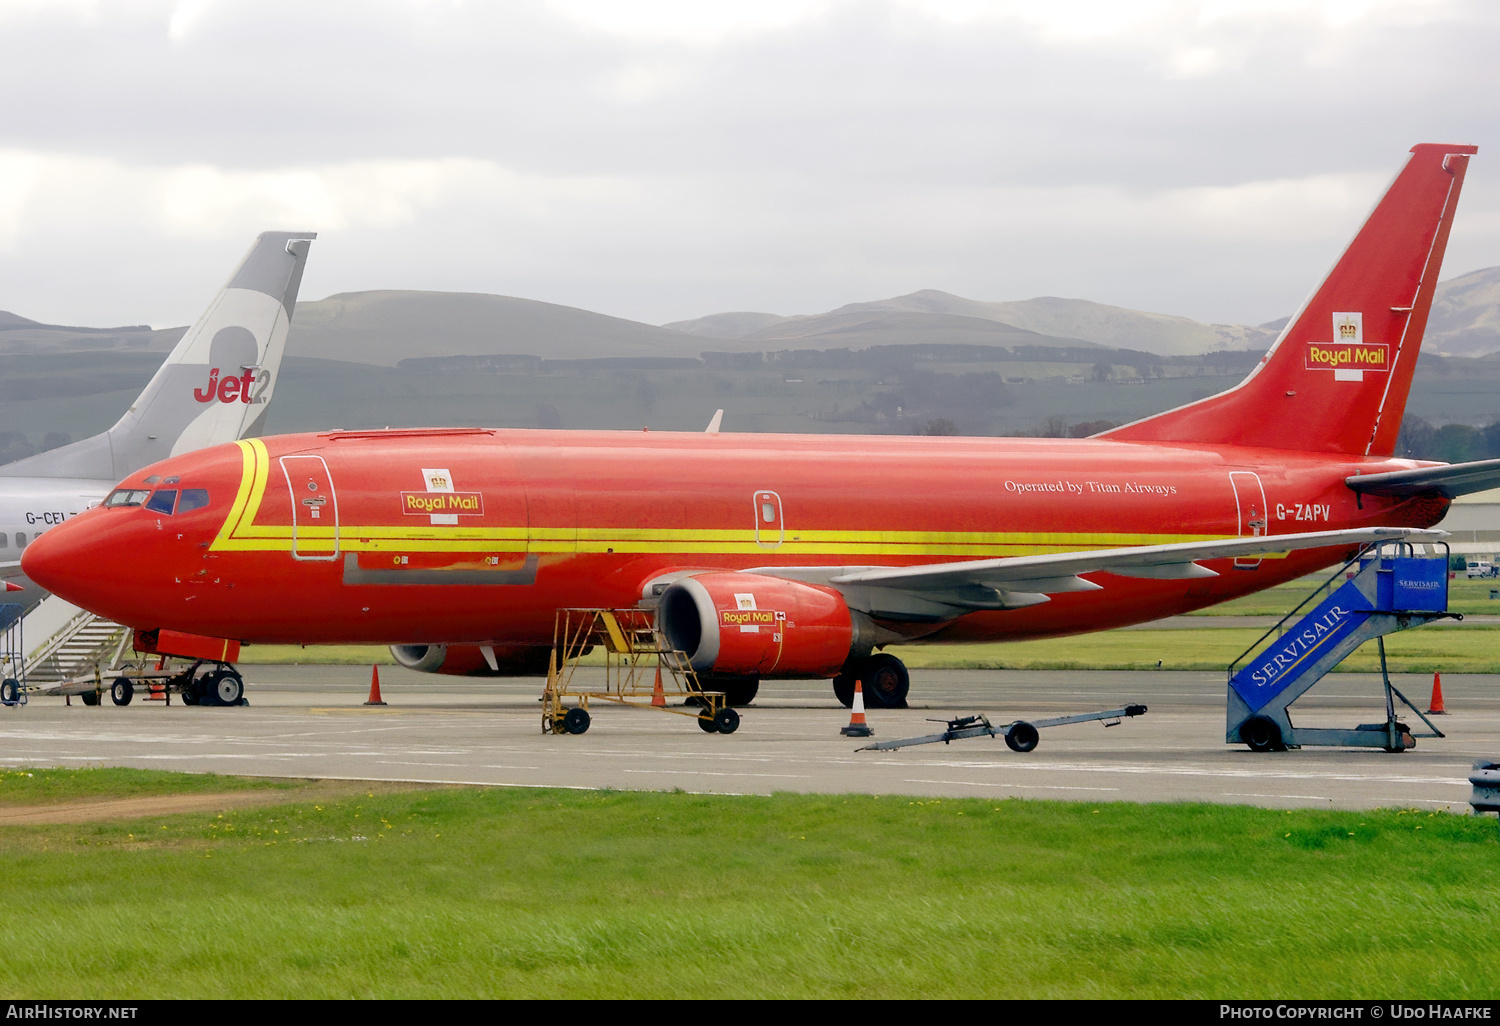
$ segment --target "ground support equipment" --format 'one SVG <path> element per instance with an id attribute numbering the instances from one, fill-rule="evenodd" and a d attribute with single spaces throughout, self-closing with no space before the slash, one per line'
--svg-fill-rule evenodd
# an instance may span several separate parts
<path id="1" fill-rule="evenodd" d="M 1447 612 L 1449 560 L 1447 545 L 1435 545 L 1433 554 L 1418 554 L 1410 543 L 1388 543 L 1363 550 L 1231 664 L 1228 669 L 1226 743 L 1246 743 L 1252 750 L 1264 752 L 1303 746 L 1366 747 L 1398 752 L 1415 747 L 1416 738 L 1446 736 L 1409 700 L 1390 683 L 1382 636 L 1446 618 L 1462 619 L 1462 615 Z M 1365 642 L 1378 640 L 1385 706 L 1385 721 L 1348 728 L 1298 728 L 1292 724 L 1288 707 Z M 1397 698 L 1430 728 L 1430 732 L 1415 732 L 1395 715 Z M 1294 623 L 1288 623 L 1325 590 L 1328 596 Z M 1336 589 L 1331 586 L 1342 576 L 1348 579 Z"/>
<path id="2" fill-rule="evenodd" d="M 685 652 L 669 648 L 654 627 L 652 610 L 636 608 L 618 609 L 558 609 L 546 686 L 542 695 L 542 732 L 583 734 L 591 723 L 590 702 L 608 702 L 692 717 L 705 732 L 731 734 L 739 725 L 739 714 L 729 706 L 725 692 L 703 690 Z M 581 666 L 581 659 L 596 647 L 603 647 L 605 659 L 600 680 L 600 666 Z M 689 709 L 666 704 L 669 697 L 692 703 Z"/>
<path id="3" fill-rule="evenodd" d="M 1103 721 L 1106 728 L 1118 725 L 1124 718 L 1144 715 L 1147 711 L 1146 705 L 1132 704 L 1117 709 L 1028 721 L 1019 720 L 999 726 L 992 725 L 985 715 L 980 714 L 947 720 L 948 729 L 940 733 L 874 743 L 855 750 L 890 750 L 911 746 L 986 736 L 992 737 L 1001 736 L 1013 751 L 1024 753 L 1034 750 L 1039 742 L 1039 729 L 1082 722 Z M 941 720 L 929 720 L 933 722 L 945 722 Z"/>
<path id="4" fill-rule="evenodd" d="M 0 706 L 13 706 L 26 705 L 27 693 L 22 624 L 24 607 L 15 603 L 0 604 Z"/>
<path id="5" fill-rule="evenodd" d="M 201 660 L 174 669 L 166 667 L 163 661 L 148 670 L 145 661 L 105 671 L 97 669 L 93 676 L 70 679 L 49 686 L 32 686 L 24 690 L 47 696 L 80 697 L 86 706 L 100 706 L 106 694 L 116 706 L 130 705 L 138 689 L 161 695 L 167 705 L 171 705 L 171 694 L 177 694 L 185 704 L 211 706 L 249 705 L 244 696 L 243 681 L 237 670 L 226 664 L 210 663 L 206 673 L 198 674 L 206 664 Z"/>

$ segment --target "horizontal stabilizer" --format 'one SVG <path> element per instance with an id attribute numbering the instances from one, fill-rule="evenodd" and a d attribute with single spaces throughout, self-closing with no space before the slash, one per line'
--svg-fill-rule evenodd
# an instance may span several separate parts
<path id="1" fill-rule="evenodd" d="M 1449 499 L 1459 496 L 1500 487 L 1500 459 L 1488 460 L 1430 467 L 1372 475 L 1353 476 L 1346 479 L 1347 486 L 1360 494 L 1401 497 L 1425 494 L 1437 494 Z"/>

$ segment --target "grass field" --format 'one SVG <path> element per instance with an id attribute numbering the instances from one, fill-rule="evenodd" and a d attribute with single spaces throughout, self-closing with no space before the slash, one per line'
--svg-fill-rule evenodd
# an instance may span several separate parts
<path id="1" fill-rule="evenodd" d="M 1163 670 L 1223 670 L 1265 632 L 1258 628 L 1225 629 L 1202 628 L 1179 630 L 1121 630 L 1062 639 L 955 646 L 892 646 L 886 649 L 914 669 L 953 668 L 1039 670 L 1156 669 L 1159 660 Z M 1500 673 L 1500 628 L 1449 628 L 1430 626 L 1385 637 L 1388 665 L 1392 672 Z M 1339 666 L 1339 672 L 1378 672 L 1380 655 L 1374 641 L 1365 644 Z"/>
<path id="2" fill-rule="evenodd" d="M 1239 615 L 1283 616 L 1294 608 L 1315 589 L 1327 582 L 1328 574 L 1320 574 L 1284 584 L 1245 597 L 1203 609 L 1189 615 L 1204 616 Z M 1467 579 L 1461 575 L 1449 581 L 1449 610 L 1466 615 L 1500 615 L 1500 598 L 1490 599 L 1490 590 L 1500 591 L 1500 580 Z M 1343 582 L 1335 581 L 1335 588 Z"/>
<path id="3" fill-rule="evenodd" d="M 6 872 L 0 875 L 0 990 L 7 998 L 84 997 L 1348 997 L 1493 998 L 1500 990 L 1500 849 L 1493 820 L 1411 811 L 1348 813 L 1191 805 L 1133 805 L 831 796 L 720 797 L 645 793 L 459 789 L 391 793 L 105 823 L 0 828 Z M 0 807 L 104 791 L 244 787 L 222 778 L 114 771 L 113 778 L 37 770 L 0 776 Z"/>

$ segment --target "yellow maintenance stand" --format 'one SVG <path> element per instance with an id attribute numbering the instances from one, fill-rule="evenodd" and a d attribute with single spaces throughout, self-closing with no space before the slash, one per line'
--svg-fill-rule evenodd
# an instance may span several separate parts
<path id="1" fill-rule="evenodd" d="M 542 696 L 542 733 L 583 734 L 590 728 L 589 702 L 602 701 L 694 717 L 705 732 L 731 734 L 739 727 L 739 714 L 728 705 L 725 693 L 703 690 L 685 652 L 668 648 L 654 628 L 651 609 L 630 608 L 622 609 L 561 609 L 557 612 L 546 687 Z M 582 666 L 581 659 L 599 645 L 604 649 L 603 683 L 599 686 L 598 666 Z M 687 708 L 667 705 L 667 698 L 685 698 Z M 563 704 L 569 698 L 575 703 L 569 708 Z"/>

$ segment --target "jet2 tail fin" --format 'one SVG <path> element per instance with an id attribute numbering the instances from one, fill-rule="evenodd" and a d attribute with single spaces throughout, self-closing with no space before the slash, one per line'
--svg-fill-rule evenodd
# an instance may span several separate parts
<path id="1" fill-rule="evenodd" d="M 1168 441 L 1228 444 L 1384 457 L 1393 453 L 1466 168 L 1475 146 L 1419 144 L 1333 269 L 1295 315 L 1257 368 L 1233 390 L 1103 433 L 1100 437 L 1129 441 Z"/>
<path id="2" fill-rule="evenodd" d="M 316 235 L 310 232 L 262 232 L 226 285 L 175 347 L 132 406 L 108 432 L 0 468 L 3 476 L 34 476 L 118 480 L 143 466 L 186 451 L 235 440 L 250 434 L 261 420 L 272 396 L 309 248 Z"/>

